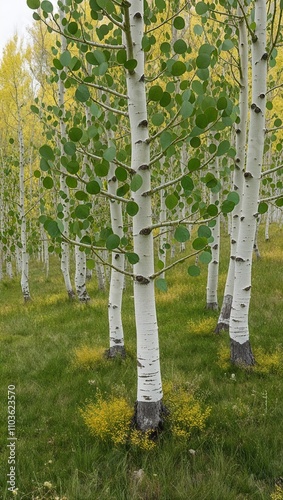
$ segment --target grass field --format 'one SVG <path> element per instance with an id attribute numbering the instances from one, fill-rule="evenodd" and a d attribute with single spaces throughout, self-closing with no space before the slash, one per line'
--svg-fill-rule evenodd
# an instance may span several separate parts
<path id="1" fill-rule="evenodd" d="M 23 305 L 18 278 L 0 282 L 0 379 L 1 499 L 128 500 L 206 500 L 283 499 L 283 288 L 282 284 L 283 236 L 281 230 L 272 226 L 270 243 L 266 243 L 260 232 L 259 243 L 262 259 L 254 262 L 254 268 L 250 322 L 251 341 L 258 363 L 253 371 L 245 371 L 229 365 L 229 343 L 227 334 L 213 335 L 218 313 L 205 310 L 206 271 L 197 278 L 188 277 L 185 267 L 179 266 L 168 275 L 169 289 L 167 293 L 156 291 L 160 338 L 162 375 L 166 384 L 173 380 L 174 387 L 183 387 L 196 398 L 204 408 L 211 407 L 205 429 L 184 437 L 174 435 L 166 425 L 155 447 L 150 452 L 127 443 L 115 446 L 108 440 L 104 441 L 92 436 L 83 421 L 80 410 L 87 402 L 96 400 L 98 393 L 106 398 L 116 394 L 127 399 L 134 408 L 136 385 L 135 336 L 132 290 L 130 283 L 126 288 L 123 311 L 126 346 L 128 353 L 126 360 L 104 360 L 100 358 L 91 366 L 80 361 L 74 363 L 76 349 L 86 346 L 96 352 L 108 347 L 107 292 L 98 291 L 95 278 L 88 284 L 92 302 L 86 306 L 67 300 L 57 260 L 52 261 L 50 277 L 46 279 L 41 263 L 31 262 L 30 273 L 31 303 Z M 9 385 L 15 385 L 16 401 L 16 478 L 17 496 L 7 491 L 7 475 L 10 471 L 7 422 L 7 394 Z M 221 303 L 227 266 L 228 238 L 223 238 L 219 293 Z"/>

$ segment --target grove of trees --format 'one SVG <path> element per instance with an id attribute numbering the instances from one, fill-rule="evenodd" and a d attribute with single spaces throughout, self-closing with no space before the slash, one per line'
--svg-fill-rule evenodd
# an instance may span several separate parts
<path id="1" fill-rule="evenodd" d="M 49 254 L 56 253 L 61 260 L 62 280 L 69 298 L 88 303 L 87 279 L 95 270 L 101 288 L 109 279 L 109 357 L 126 356 L 127 348 L 123 333 L 122 298 L 126 276 L 133 281 L 137 346 L 137 390 L 135 421 L 137 428 L 143 431 L 160 428 L 164 414 L 155 295 L 155 287 L 167 292 L 166 276 L 180 263 L 188 261 L 188 278 L 193 286 L 203 263 L 208 265 L 206 308 L 221 311 L 215 331 L 230 330 L 232 364 L 248 366 L 255 364 L 249 333 L 249 309 L 251 293 L 253 252 L 259 223 L 265 221 L 267 237 L 269 222 L 282 223 L 282 122 L 283 2 L 278 0 L 242 0 L 188 1 L 176 0 L 58 0 L 57 4 L 48 0 L 26 0 L 34 19 L 28 46 L 15 37 L 6 44 L 0 65 L 1 120 L 0 125 L 1 168 L 0 197 L 0 277 L 20 273 L 23 300 L 34 300 L 28 270 L 30 257 L 41 259 L 48 274 Z M 218 304 L 218 271 L 222 230 L 230 234 L 230 260 L 223 302 Z M 70 273 L 70 260 L 75 259 L 75 280 Z"/>

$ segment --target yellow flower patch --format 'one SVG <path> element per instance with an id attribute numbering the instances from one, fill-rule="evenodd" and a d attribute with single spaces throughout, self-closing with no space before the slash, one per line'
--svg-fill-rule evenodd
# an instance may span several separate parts
<path id="1" fill-rule="evenodd" d="M 189 321 L 188 324 L 188 334 L 204 335 L 208 334 L 213 333 L 214 330 L 216 325 L 216 321 L 215 318 L 211 317 L 207 317 L 197 322 L 195 321 Z"/>
<path id="2" fill-rule="evenodd" d="M 103 362 L 105 359 L 104 355 L 105 353 L 105 349 L 101 347 L 92 348 L 88 346 L 84 345 L 74 350 L 73 363 L 75 367 L 86 369 L 91 369 L 95 367 L 99 363 Z"/>

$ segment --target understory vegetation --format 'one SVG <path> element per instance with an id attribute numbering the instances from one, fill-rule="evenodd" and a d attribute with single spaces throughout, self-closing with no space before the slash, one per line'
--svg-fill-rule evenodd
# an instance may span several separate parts
<path id="1" fill-rule="evenodd" d="M 103 353 L 108 348 L 107 292 L 99 291 L 95 276 L 88 284 L 91 301 L 86 305 L 67 300 L 57 258 L 52 261 L 50 276 L 46 279 L 41 263 L 33 261 L 30 265 L 31 302 L 23 304 L 18 277 L 0 282 L 0 379 L 1 498 L 69 500 L 179 500 L 210 500 L 283 500 L 283 385 L 282 304 L 283 298 L 282 275 L 283 248 L 282 229 L 272 225 L 269 242 L 265 242 L 262 227 L 259 233 L 260 261 L 255 259 L 250 320 L 251 340 L 257 364 L 248 371 L 229 364 L 229 334 L 214 335 L 218 312 L 205 309 L 206 266 L 196 279 L 189 276 L 182 264 L 167 276 L 169 288 L 167 292 L 156 291 L 160 337 L 161 365 L 164 387 L 165 418 L 163 430 L 154 441 L 130 429 L 136 390 L 135 334 L 132 285 L 127 282 L 123 307 L 127 359 L 107 359 Z M 7 442 L 7 392 L 9 384 L 16 386 L 16 476 L 17 496 L 7 492 L 8 455 Z M 219 285 L 222 296 L 227 271 L 229 242 L 223 227 L 223 238 Z"/>

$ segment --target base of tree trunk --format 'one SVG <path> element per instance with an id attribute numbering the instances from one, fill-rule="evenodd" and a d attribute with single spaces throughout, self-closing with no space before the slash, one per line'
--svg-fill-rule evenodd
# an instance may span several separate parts
<path id="1" fill-rule="evenodd" d="M 90 297 L 86 291 L 85 294 L 84 292 L 81 296 L 77 297 L 79 298 L 79 302 L 84 303 L 88 303 L 90 301 Z"/>
<path id="2" fill-rule="evenodd" d="M 73 290 L 70 290 L 66 293 L 68 293 L 68 297 L 70 300 L 74 300 L 76 296 L 76 295 Z"/>
<path id="3" fill-rule="evenodd" d="M 214 331 L 215 334 L 221 334 L 221 332 L 225 331 L 229 331 L 229 325 L 223 322 L 219 322 L 216 327 Z"/>
<path id="4" fill-rule="evenodd" d="M 228 331 L 229 329 L 229 323 L 233 298 L 232 295 L 225 295 L 224 297 L 220 315 L 218 321 L 218 323 L 214 331 L 214 333 L 219 334 L 223 331 Z"/>
<path id="5" fill-rule="evenodd" d="M 218 310 L 218 304 L 217 302 L 213 302 L 211 303 L 207 303 L 206 305 L 206 309 L 209 310 Z"/>
<path id="6" fill-rule="evenodd" d="M 244 342 L 246 343 L 241 344 L 231 339 L 231 345 L 230 343 L 231 348 L 230 359 L 232 363 L 233 364 L 238 366 L 247 367 L 254 366 L 255 364 L 255 359 L 252 352 L 251 346 L 249 341 Z"/>
<path id="7" fill-rule="evenodd" d="M 144 432 L 150 431 L 150 437 L 155 438 L 159 432 L 163 429 L 164 420 L 168 412 L 168 411 L 163 404 L 162 400 L 156 402 L 145 402 L 137 401 L 135 405 L 135 413 L 133 419 L 133 427 Z"/>
<path id="8" fill-rule="evenodd" d="M 119 357 L 123 359 L 127 358 L 126 357 L 126 353 L 125 346 L 117 345 L 116 346 L 112 346 L 108 349 L 105 352 L 105 357 L 108 359 L 113 359 Z"/>
<path id="9" fill-rule="evenodd" d="M 30 302 L 31 300 L 31 296 L 29 295 L 24 295 L 24 303 Z"/>

